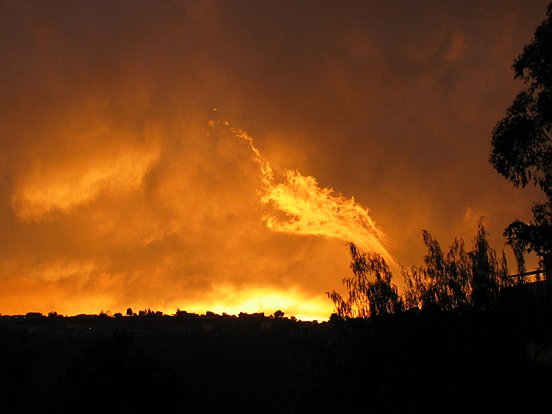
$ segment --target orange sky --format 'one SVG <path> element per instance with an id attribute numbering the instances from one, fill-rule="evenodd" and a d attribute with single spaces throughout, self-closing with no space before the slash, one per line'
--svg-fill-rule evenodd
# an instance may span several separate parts
<path id="1" fill-rule="evenodd" d="M 514 80 L 511 65 L 545 15 L 546 1 L 405 2 L 263 1 L 0 1 L 0 314 L 53 311 L 70 314 L 150 308 L 173 313 L 177 308 L 200 312 L 277 311 L 307 319 L 328 317 L 333 308 L 323 292 L 339 288 L 341 279 L 349 275 L 346 239 L 387 250 L 392 258 L 403 265 L 420 264 L 424 253 L 420 230 L 428 229 L 446 248 L 456 235 L 470 240 L 480 216 L 484 215 L 494 248 L 503 249 L 502 229 L 515 218 L 527 219 L 538 191 L 516 190 L 489 166 L 490 132 L 522 85 Z M 241 129 L 251 138 L 256 152 L 233 128 Z M 273 179 L 267 184 L 266 165 L 272 169 Z"/>

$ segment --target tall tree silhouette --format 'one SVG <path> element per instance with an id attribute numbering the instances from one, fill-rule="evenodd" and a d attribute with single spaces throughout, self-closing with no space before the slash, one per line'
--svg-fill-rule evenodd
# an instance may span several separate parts
<path id="1" fill-rule="evenodd" d="M 405 280 L 405 307 L 410 308 L 433 309 L 446 311 L 468 309 L 487 310 L 496 307 L 499 289 L 515 282 L 509 276 L 504 251 L 500 258 L 494 249 L 489 245 L 483 219 L 478 222 L 478 230 L 472 241 L 472 250 L 466 251 L 464 239 L 455 239 L 449 249 L 448 253 L 444 254 L 437 240 L 433 238 L 429 232 L 423 231 L 423 239 L 427 249 L 427 253 L 424 258 L 425 266 L 419 267 L 414 266 L 410 269 L 402 268 L 402 273 Z"/>
<path id="2" fill-rule="evenodd" d="M 495 251 L 490 246 L 487 239 L 487 233 L 483 225 L 482 219 L 479 221 L 477 233 L 473 240 L 473 249 L 469 254 L 472 270 L 471 280 L 472 302 L 473 307 L 478 310 L 485 310 L 495 308 L 496 304 L 499 287 L 508 283 L 508 271 L 505 257 L 503 252 L 502 258 L 498 259 Z"/>
<path id="3" fill-rule="evenodd" d="M 547 6 L 547 16 L 543 23 L 537 27 L 531 43 L 525 46 L 522 53 L 513 62 L 514 78 L 523 80 L 526 88 L 519 92 L 508 109 L 505 117 L 497 123 L 492 132 L 492 146 L 490 162 L 497 171 L 517 187 L 525 188 L 529 183 L 538 187 L 545 193 L 547 201 L 533 204 L 533 220 L 528 223 L 516 220 L 507 227 L 504 233 L 510 245 L 517 251 L 516 256 L 523 251 L 534 251 L 540 259 L 542 265 L 549 271 L 552 267 L 552 139 L 551 135 L 552 121 L 552 2 Z"/>
<path id="4" fill-rule="evenodd" d="M 403 304 L 397 290 L 396 286 L 391 283 L 392 274 L 384 258 L 380 255 L 374 252 L 362 253 L 353 243 L 349 243 L 351 259 L 350 268 L 355 276 L 342 280 L 348 291 L 348 299 L 344 299 L 337 291 L 327 292 L 328 297 L 332 300 L 340 317 L 359 317 L 363 318 L 395 313 L 402 309 Z M 370 281 L 367 276 L 373 275 L 374 280 Z"/>
<path id="5" fill-rule="evenodd" d="M 432 308 L 444 310 L 450 310 L 465 307 L 469 304 L 471 291 L 470 284 L 471 272 L 469 258 L 465 250 L 463 239 L 455 239 L 446 256 L 437 241 L 428 231 L 422 230 L 423 240 L 427 248 L 427 253 L 424 257 L 425 267 L 418 268 L 413 267 L 410 271 L 404 268 L 402 272 L 406 282 L 406 300 L 408 307 L 418 307 L 428 309 Z"/>

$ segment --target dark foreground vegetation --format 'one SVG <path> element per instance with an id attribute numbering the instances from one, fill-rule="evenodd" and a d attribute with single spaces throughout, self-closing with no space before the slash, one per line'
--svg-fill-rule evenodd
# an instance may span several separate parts
<path id="1" fill-rule="evenodd" d="M 527 289 L 503 298 L 495 311 L 448 312 L 415 310 L 365 319 L 344 319 L 333 316 L 330 321 L 321 323 L 294 321 L 280 315 L 266 318 L 263 314 L 232 316 L 178 314 L 174 316 L 147 315 L 118 317 L 83 315 L 73 317 L 28 315 L 0 317 L 0 395 L 3 413 L 99 413 L 276 413 L 427 412 L 552 412 L 552 328 L 546 309 L 532 301 L 534 292 Z"/>

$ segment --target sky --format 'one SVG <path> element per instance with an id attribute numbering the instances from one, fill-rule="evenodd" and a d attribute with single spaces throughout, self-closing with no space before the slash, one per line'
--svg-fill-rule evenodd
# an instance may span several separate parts
<path id="1" fill-rule="evenodd" d="M 523 84 L 513 78 L 512 64 L 545 16 L 547 1 L 239 1 L 22 1 L 0 0 L 0 314 L 55 311 L 68 315 L 149 308 L 172 313 L 177 309 L 200 312 L 273 312 L 278 309 L 303 319 L 325 319 L 333 310 L 324 292 L 340 288 L 342 278 L 350 276 L 347 241 L 381 252 L 393 265 L 423 264 L 422 230 L 428 230 L 446 249 L 456 236 L 471 241 L 480 217 L 484 217 L 492 246 L 512 258 L 501 233 L 513 219 L 529 220 L 531 204 L 542 197 L 536 189 L 515 189 L 489 165 L 490 133 Z M 401 288 L 400 274 L 393 281 Z"/>

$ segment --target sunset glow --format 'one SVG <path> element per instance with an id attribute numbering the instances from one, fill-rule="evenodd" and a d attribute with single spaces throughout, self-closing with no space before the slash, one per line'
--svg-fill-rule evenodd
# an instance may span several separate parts
<path id="1" fill-rule="evenodd" d="M 472 237 L 480 217 L 485 215 L 491 243 L 499 252 L 504 246 L 503 229 L 514 219 L 526 220 L 536 192 L 513 189 L 488 163 L 489 133 L 518 89 L 509 67 L 543 15 L 545 1 L 510 2 L 500 10 L 486 2 L 461 3 L 359 2 L 200 1 L 0 1 L 0 230 L 0 315 L 55 311 L 65 315 L 147 309 L 173 313 L 178 309 L 199 313 L 282 312 L 307 319 L 328 319 L 334 308 L 324 293 L 340 288 L 342 279 L 350 276 L 347 241 L 383 255 L 393 268 L 420 263 L 425 252 L 420 232 L 426 228 L 445 248 L 457 237 Z"/>
<path id="2" fill-rule="evenodd" d="M 154 148 L 137 149 L 133 148 L 125 148 L 118 153 L 109 151 L 102 160 L 92 159 L 81 159 L 55 170 L 44 170 L 38 167 L 23 179 L 18 190 L 12 197 L 12 205 L 17 216 L 23 220 L 40 221 L 50 214 L 57 212 L 67 212 L 81 205 L 91 202 L 102 192 L 111 192 L 115 193 L 135 190 L 140 188 L 142 179 L 160 155 L 158 149 Z"/>

